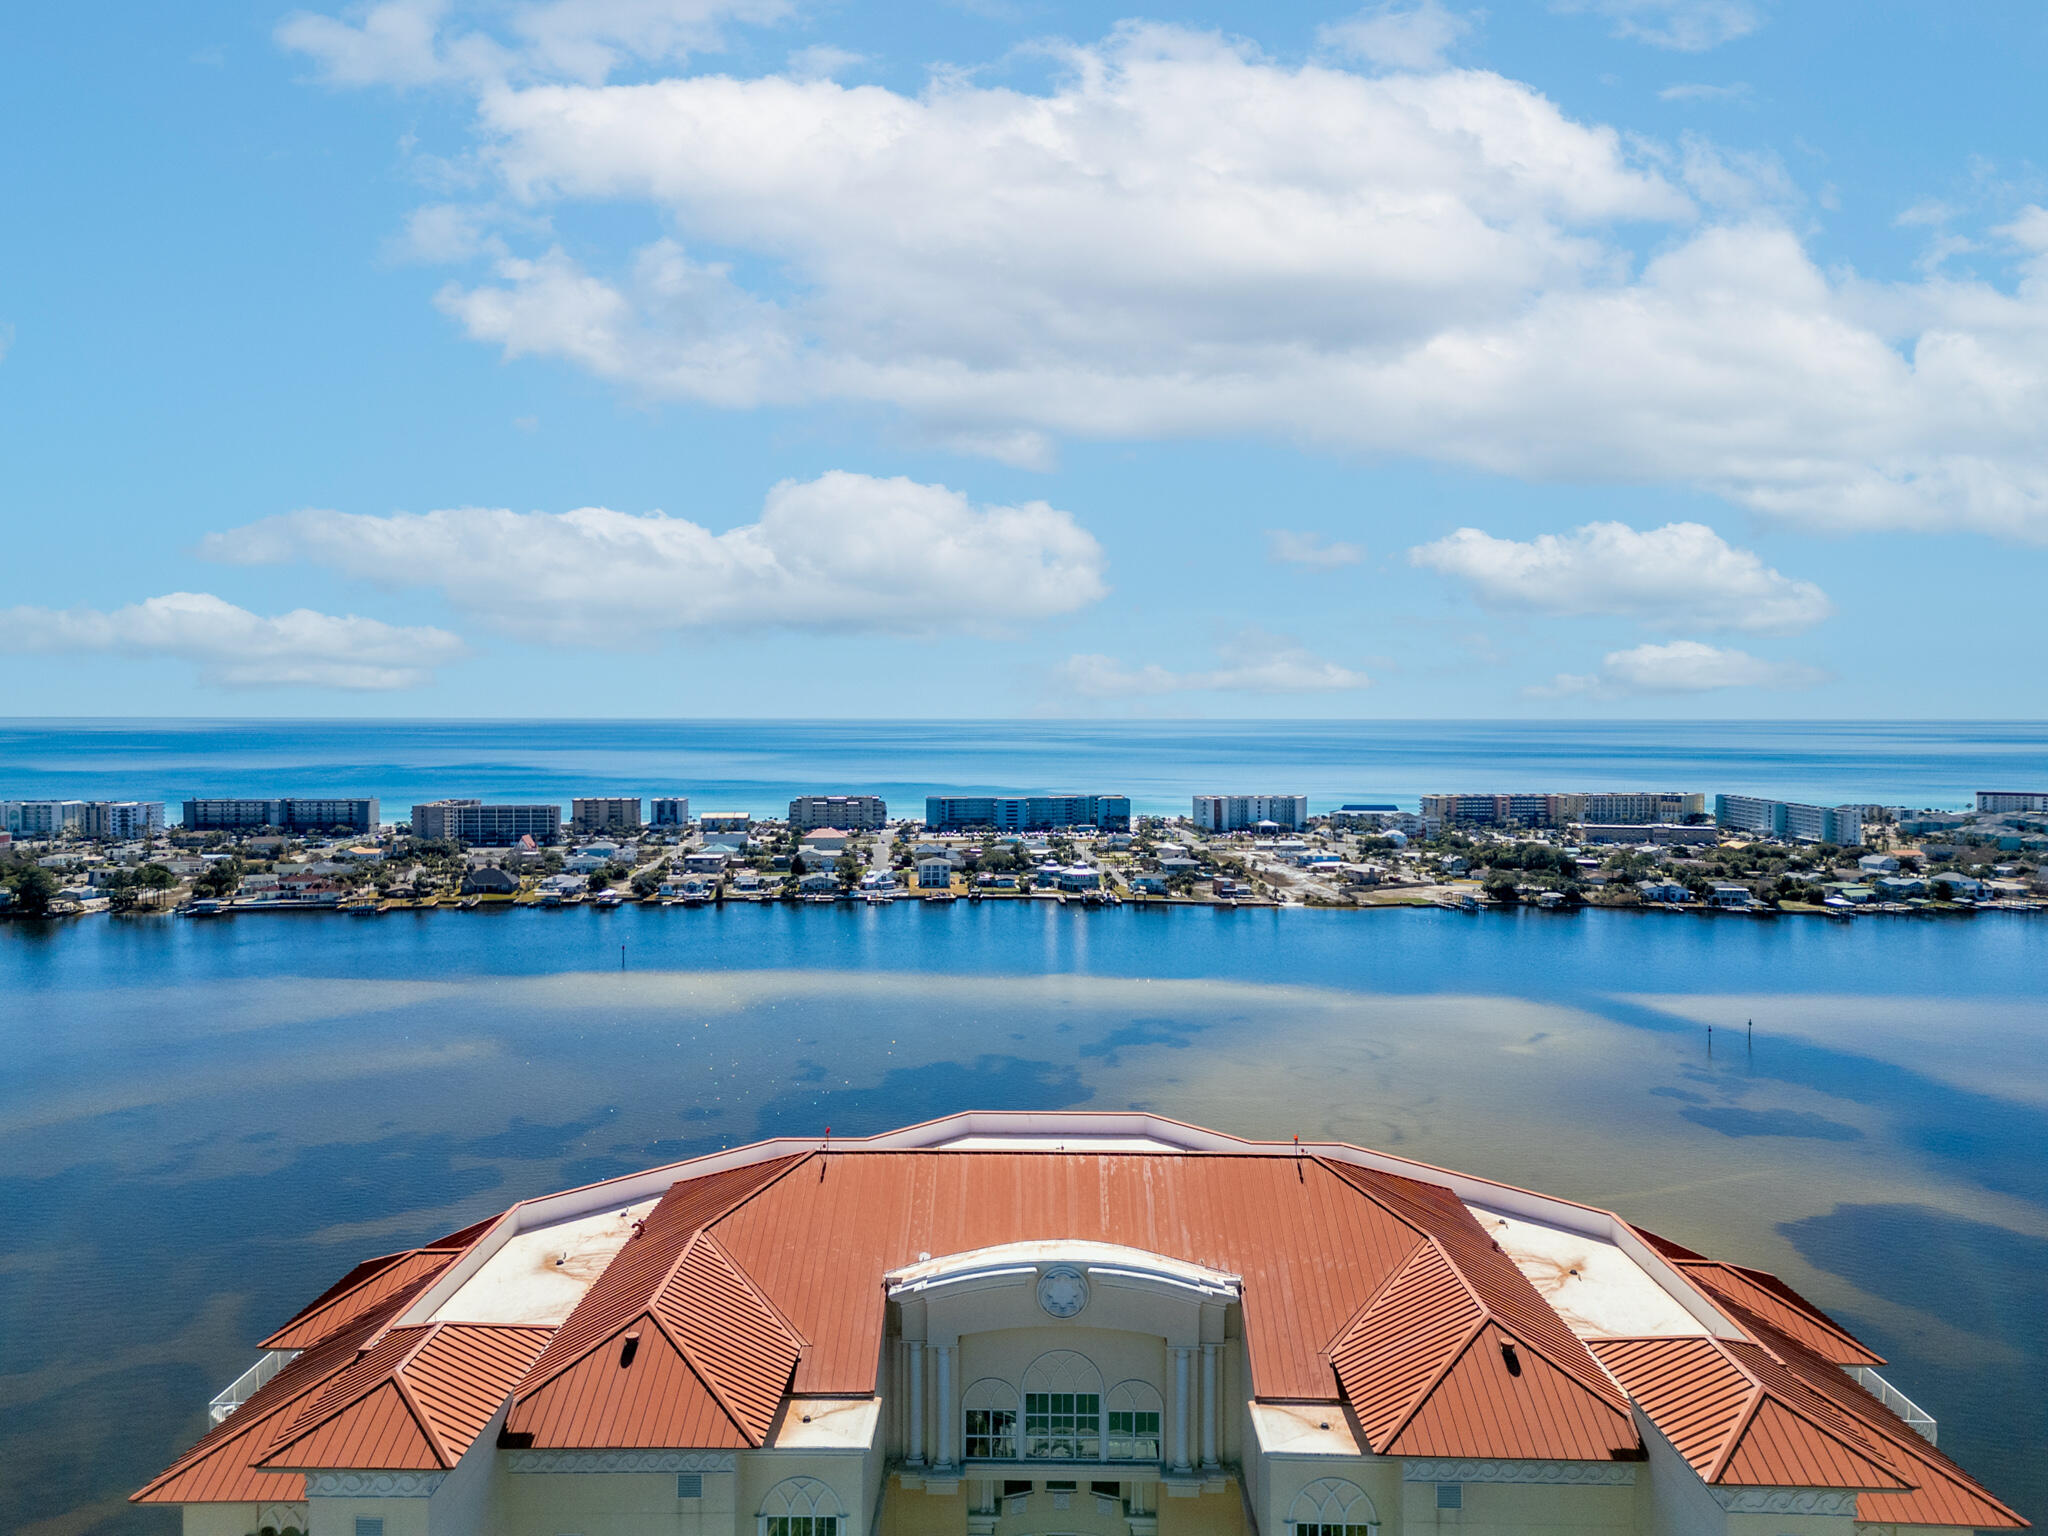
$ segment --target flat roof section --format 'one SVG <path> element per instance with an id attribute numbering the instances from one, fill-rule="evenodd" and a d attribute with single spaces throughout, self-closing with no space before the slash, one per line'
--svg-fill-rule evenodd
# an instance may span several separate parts
<path id="1" fill-rule="evenodd" d="M 774 1449 L 841 1450 L 865 1448 L 874 1442 L 881 1404 L 879 1398 L 790 1398 L 766 1445 Z"/>
<path id="2" fill-rule="evenodd" d="M 1254 1401 L 1248 1405 L 1259 1444 L 1267 1454 L 1355 1457 L 1373 1454 L 1369 1445 L 1364 1444 L 1353 1428 L 1348 1412 L 1342 1405 L 1333 1403 L 1273 1403 Z"/>
<path id="3" fill-rule="evenodd" d="M 657 1203 L 656 1197 L 564 1220 L 518 1233 L 507 1241 L 433 1314 L 430 1321 L 560 1326 L 632 1235 L 634 1223 L 644 1219 Z"/>
<path id="4" fill-rule="evenodd" d="M 1564 1322 L 1581 1338 L 1708 1336 L 1709 1330 L 1621 1247 L 1606 1240 L 1466 1202 L 1482 1228 L 1511 1259 Z"/>

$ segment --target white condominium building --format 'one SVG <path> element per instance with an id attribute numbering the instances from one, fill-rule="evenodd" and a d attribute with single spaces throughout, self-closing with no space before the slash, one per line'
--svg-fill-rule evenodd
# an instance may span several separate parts
<path id="1" fill-rule="evenodd" d="M 1305 795 L 1198 795 L 1193 797 L 1193 820 L 1198 829 L 1217 834 L 1251 829 L 1264 821 L 1284 830 L 1298 831 L 1306 828 L 1308 820 L 1308 801 Z"/>
<path id="2" fill-rule="evenodd" d="M 788 821 L 791 828 L 798 830 L 829 828 L 847 830 L 876 830 L 884 827 L 887 820 L 887 805 L 881 797 L 870 795 L 819 794 L 796 797 L 789 802 Z"/>

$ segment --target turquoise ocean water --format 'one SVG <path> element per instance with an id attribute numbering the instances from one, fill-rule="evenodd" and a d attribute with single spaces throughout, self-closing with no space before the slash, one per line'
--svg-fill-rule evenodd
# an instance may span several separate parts
<path id="1" fill-rule="evenodd" d="M 1412 800 L 1426 792 L 1643 788 L 1735 792 L 1825 802 L 1963 806 L 1977 788 L 2048 787 L 2048 723 L 1694 722 L 1412 722 L 446 721 L 0 721 L 0 798 L 43 797 L 179 799 L 204 795 L 375 794 L 391 817 L 415 801 L 453 795 L 567 800 L 573 793 L 687 793 L 698 807 L 777 812 L 797 793 L 833 790 L 884 794 L 896 810 L 918 811 L 928 792 L 1074 790 L 1128 793 L 1141 811 L 1183 811 L 1197 792 L 1307 793 L 1317 810 L 1349 801 Z"/>

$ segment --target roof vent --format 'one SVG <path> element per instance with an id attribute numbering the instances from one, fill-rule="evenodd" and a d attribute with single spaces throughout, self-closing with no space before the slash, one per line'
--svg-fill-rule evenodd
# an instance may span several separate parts
<path id="1" fill-rule="evenodd" d="M 1522 1367 L 1514 1344 L 1510 1341 L 1503 1339 L 1500 1343 L 1502 1359 L 1509 1374 L 1514 1377 L 1521 1377 Z"/>
<path id="2" fill-rule="evenodd" d="M 624 1334 L 619 1361 L 620 1369 L 631 1365 L 636 1355 L 641 1335 L 637 1329 Z"/>

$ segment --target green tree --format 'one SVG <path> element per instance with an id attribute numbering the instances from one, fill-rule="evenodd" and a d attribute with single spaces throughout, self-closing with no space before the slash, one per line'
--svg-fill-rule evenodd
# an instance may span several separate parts
<path id="1" fill-rule="evenodd" d="M 9 881 L 13 894 L 12 910 L 18 914 L 36 918 L 45 915 L 56 898 L 59 890 L 58 882 L 50 872 L 35 864 L 21 865 Z"/>

